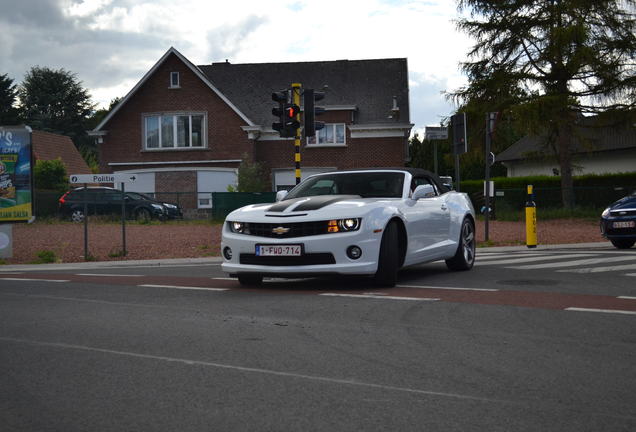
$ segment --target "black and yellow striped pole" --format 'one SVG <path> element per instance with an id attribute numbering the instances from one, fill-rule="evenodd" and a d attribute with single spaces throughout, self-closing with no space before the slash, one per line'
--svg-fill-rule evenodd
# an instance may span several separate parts
<path id="1" fill-rule="evenodd" d="M 296 119 L 299 123 L 299 127 L 296 129 L 295 138 L 295 172 L 296 184 L 299 184 L 301 180 L 301 170 L 300 166 L 301 158 L 300 152 L 301 138 L 300 115 L 300 111 L 296 114 Z M 302 87 L 301 83 L 292 83 L 292 103 L 296 106 L 300 107 L 300 99 Z"/>
<path id="2" fill-rule="evenodd" d="M 526 234 L 526 244 L 528 248 L 536 248 L 537 244 L 537 230 L 536 209 L 536 205 L 533 199 L 533 186 L 528 184 L 527 189 L 527 200 L 525 206 Z"/>

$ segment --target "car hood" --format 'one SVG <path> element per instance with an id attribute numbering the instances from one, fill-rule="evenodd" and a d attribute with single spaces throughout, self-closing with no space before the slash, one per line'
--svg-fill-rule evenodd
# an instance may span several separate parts
<path id="1" fill-rule="evenodd" d="M 301 220 L 319 220 L 342 217 L 360 217 L 377 207 L 386 207 L 387 202 L 395 202 L 399 198 L 362 198 L 357 195 L 322 195 L 284 200 L 271 204 L 256 204 L 243 207 L 232 212 L 227 216 L 227 220 L 239 220 L 244 222 L 267 221 L 276 222 L 280 217 L 292 223 L 297 218 Z"/>
<path id="2" fill-rule="evenodd" d="M 610 209 L 613 210 L 617 210 L 630 208 L 631 209 L 636 208 L 636 195 L 631 195 L 623 198 L 617 201 L 610 205 Z"/>

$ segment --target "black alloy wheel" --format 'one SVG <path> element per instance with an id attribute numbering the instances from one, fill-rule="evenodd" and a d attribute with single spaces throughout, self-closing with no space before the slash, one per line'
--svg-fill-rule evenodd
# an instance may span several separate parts
<path id="1" fill-rule="evenodd" d="M 462 271 L 471 269 L 474 266 L 476 242 L 475 235 L 475 228 L 473 223 L 469 218 L 465 218 L 462 223 L 460 233 L 459 244 L 455 255 L 451 258 L 445 261 L 448 268 L 454 271 Z"/>

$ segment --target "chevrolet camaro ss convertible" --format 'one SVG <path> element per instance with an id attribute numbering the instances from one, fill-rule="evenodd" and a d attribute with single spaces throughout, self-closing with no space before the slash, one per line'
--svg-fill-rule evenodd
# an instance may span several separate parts
<path id="1" fill-rule="evenodd" d="M 256 285 L 261 283 L 264 276 L 277 277 L 309 277 L 333 275 L 350 275 L 371 276 L 379 286 L 395 286 L 400 267 L 441 260 L 452 270 L 470 270 L 475 261 L 475 212 L 467 194 L 451 190 L 435 175 L 425 170 L 408 168 L 391 168 L 327 172 L 309 177 L 288 192 L 278 191 L 276 203 L 248 205 L 230 213 L 224 222 L 221 249 L 224 260 L 222 270 L 237 277 L 242 285 Z"/>

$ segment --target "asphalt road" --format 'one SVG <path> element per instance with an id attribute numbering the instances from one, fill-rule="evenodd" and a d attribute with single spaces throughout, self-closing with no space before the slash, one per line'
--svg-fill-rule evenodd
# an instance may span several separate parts
<path id="1" fill-rule="evenodd" d="M 403 270 L 396 289 L 376 289 L 363 280 L 269 280 L 260 288 L 246 290 L 224 276 L 217 262 L 96 268 L 86 267 L 32 271 L 8 268 L 0 271 L 0 423 L 2 431 L 517 431 L 634 431 L 636 422 L 636 249 L 620 251 L 608 249 L 533 251 L 518 250 L 479 254 L 475 268 L 469 272 L 450 273 L 441 262 Z"/>

